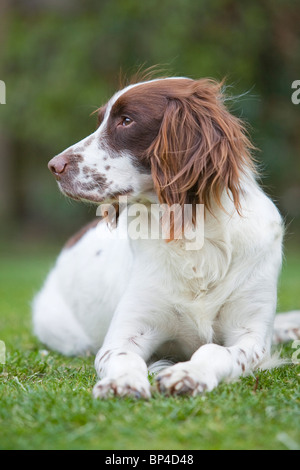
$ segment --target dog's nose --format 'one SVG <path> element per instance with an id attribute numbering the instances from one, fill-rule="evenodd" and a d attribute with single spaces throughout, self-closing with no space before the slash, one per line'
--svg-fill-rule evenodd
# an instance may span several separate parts
<path id="1" fill-rule="evenodd" d="M 65 171 L 68 164 L 68 159 L 66 155 L 62 154 L 60 154 L 49 161 L 48 166 L 49 170 L 56 176 L 58 176 L 62 175 Z"/>

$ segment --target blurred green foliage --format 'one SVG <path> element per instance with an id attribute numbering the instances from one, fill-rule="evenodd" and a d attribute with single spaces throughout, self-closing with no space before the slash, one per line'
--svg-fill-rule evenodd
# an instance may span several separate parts
<path id="1" fill-rule="evenodd" d="M 250 123 L 252 136 L 256 146 L 261 149 L 257 156 L 263 176 L 262 181 L 267 191 L 275 199 L 289 223 L 293 218 L 292 231 L 296 229 L 300 214 L 299 202 L 300 196 L 300 105 L 294 105 L 291 100 L 291 83 L 300 77 L 300 3 L 295 0 L 246 0 L 242 2 L 231 0 L 148 0 L 144 2 L 137 0 L 43 0 L 13 1 L 3 0 L 6 7 L 2 7 L 2 25 L 0 59 L 0 79 L 5 81 L 7 89 L 7 104 L 0 107 L 1 136 L 6 139 L 5 147 L 0 143 L 0 153 L 3 185 L 12 189 L 8 202 L 9 211 L 2 206 L 3 216 L 12 223 L 15 230 L 26 230 L 39 226 L 40 233 L 58 236 L 58 227 L 62 233 L 77 227 L 85 219 L 94 216 L 94 210 L 77 203 L 70 203 L 60 195 L 47 169 L 47 161 L 54 155 L 94 131 L 96 123 L 91 113 L 106 100 L 119 86 L 120 69 L 129 76 L 142 64 L 149 66 L 160 64 L 172 75 L 182 75 L 197 78 L 206 76 L 221 79 L 226 75 L 229 94 L 241 97 L 231 103 L 232 111 Z"/>

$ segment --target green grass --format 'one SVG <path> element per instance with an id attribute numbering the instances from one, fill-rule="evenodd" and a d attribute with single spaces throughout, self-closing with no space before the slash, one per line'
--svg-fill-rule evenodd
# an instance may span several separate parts
<path id="1" fill-rule="evenodd" d="M 167 398 L 155 393 L 150 401 L 136 401 L 129 399 L 111 399 L 103 402 L 92 399 L 91 391 L 96 379 L 92 357 L 82 358 L 67 358 L 55 353 L 44 354 L 43 347 L 31 334 L 30 301 L 55 258 L 55 250 L 45 251 L 37 248 L 26 253 L 8 253 L 2 257 L 0 268 L 0 339 L 6 343 L 6 363 L 0 366 L 0 449 L 7 449 L 163 449 L 182 450 L 197 449 L 300 449 L 300 395 L 299 390 L 300 366 L 291 364 L 271 371 L 262 371 L 231 384 L 222 384 L 214 391 L 195 398 Z M 300 265 L 300 251 L 292 250 L 287 253 L 280 284 L 279 309 L 284 310 L 299 307 Z M 290 359 L 294 351 L 290 342 L 283 349 L 283 355 Z"/>

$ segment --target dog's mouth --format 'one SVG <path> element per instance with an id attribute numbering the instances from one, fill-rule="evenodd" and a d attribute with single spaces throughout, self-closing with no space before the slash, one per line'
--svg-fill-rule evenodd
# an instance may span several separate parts
<path id="1" fill-rule="evenodd" d="M 88 190 L 88 187 L 83 190 L 80 185 L 76 184 L 73 188 L 70 184 L 64 185 L 61 181 L 57 180 L 61 192 L 66 196 L 73 200 L 78 201 L 91 203 L 95 204 L 108 203 L 114 204 L 119 202 L 119 198 L 123 196 L 129 197 L 133 195 L 133 188 L 131 187 L 121 190 L 117 192 L 99 192 L 94 189 Z"/>

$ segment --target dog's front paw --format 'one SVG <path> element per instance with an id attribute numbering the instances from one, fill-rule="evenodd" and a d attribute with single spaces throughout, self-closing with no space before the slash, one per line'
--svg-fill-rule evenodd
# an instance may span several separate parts
<path id="1" fill-rule="evenodd" d="M 160 392 L 167 395 L 184 395 L 195 396 L 211 390 L 217 386 L 217 380 L 212 373 L 199 370 L 199 366 L 189 362 L 179 363 L 164 370 L 156 377 L 157 387 Z"/>
<path id="2" fill-rule="evenodd" d="M 95 398 L 106 399 L 114 396 L 119 397 L 131 397 L 137 399 L 141 398 L 148 399 L 151 397 L 150 388 L 150 384 L 146 378 L 142 377 L 134 377 L 126 375 L 121 376 L 114 379 L 107 377 L 97 382 L 93 389 L 93 395 Z"/>

